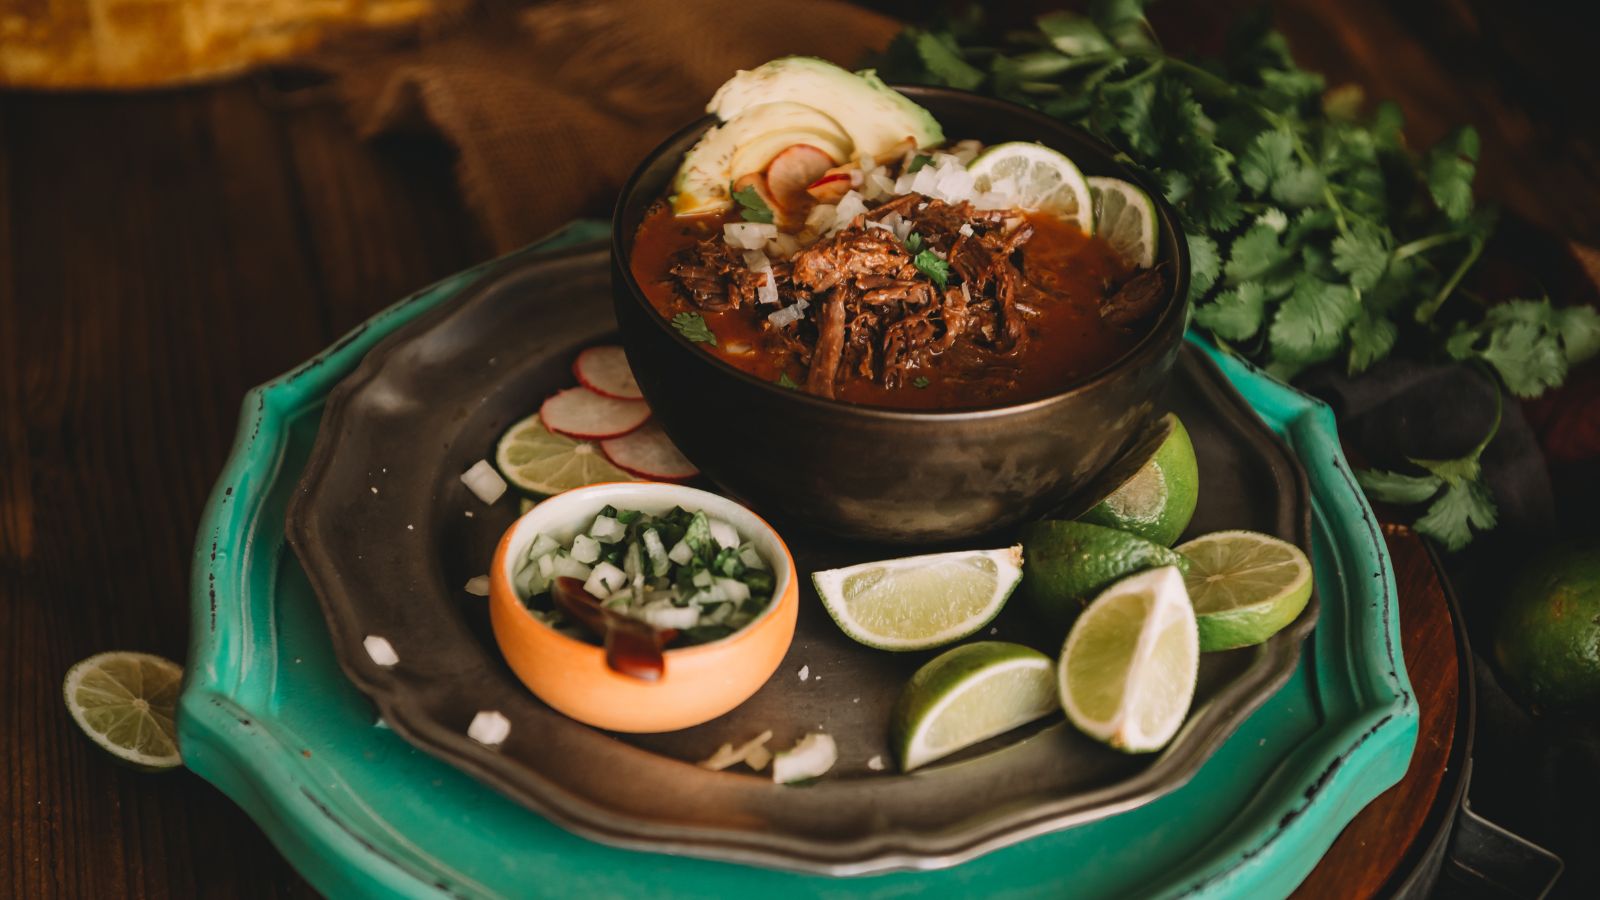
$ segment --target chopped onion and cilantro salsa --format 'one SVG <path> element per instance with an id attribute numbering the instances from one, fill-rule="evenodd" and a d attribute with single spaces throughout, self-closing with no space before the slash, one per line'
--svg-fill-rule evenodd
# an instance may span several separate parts
<path id="1" fill-rule="evenodd" d="M 775 581 L 770 565 L 729 523 L 678 507 L 660 516 L 636 510 L 619 510 L 609 505 L 600 510 L 587 530 L 564 544 L 546 533 L 537 535 L 513 577 L 513 585 L 529 610 L 538 618 L 565 634 L 596 644 L 600 641 L 556 607 L 550 595 L 551 581 L 562 576 L 583 580 L 585 589 L 608 608 L 658 628 L 678 631 L 673 647 L 706 643 L 731 635 L 758 617 L 771 602 Z"/>

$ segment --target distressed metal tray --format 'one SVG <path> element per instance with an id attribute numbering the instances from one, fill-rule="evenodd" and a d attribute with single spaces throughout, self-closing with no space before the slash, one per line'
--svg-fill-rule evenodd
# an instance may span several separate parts
<path id="1" fill-rule="evenodd" d="M 813 877 L 664 856 L 628 854 L 565 835 L 372 726 L 373 713 L 337 674 L 303 574 L 273 532 L 312 437 L 325 393 L 377 341 L 416 315 L 449 316 L 443 300 L 531 264 L 525 255 L 447 282 L 384 314 L 326 356 L 251 395 L 238 449 L 213 502 L 197 556 L 196 639 L 180 725 L 190 765 L 242 798 L 319 886 L 387 887 L 413 894 L 432 882 L 453 893 L 516 893 L 519 879 L 536 872 L 554 892 L 769 889 L 809 893 L 823 884 Z M 785 818 L 809 849 L 845 847 L 854 854 L 796 863 L 792 843 L 743 857 L 831 871 L 946 864 L 1015 839 L 1143 804 L 1130 812 L 1041 837 L 942 872 L 892 875 L 833 885 L 852 893 L 898 892 L 909 879 L 925 887 L 1045 888 L 1065 877 L 1082 893 L 1293 885 L 1359 806 L 1402 774 L 1415 734 L 1415 714 L 1397 651 L 1391 584 L 1379 539 L 1338 455 L 1325 409 L 1226 360 L 1223 368 L 1306 465 L 1322 620 L 1284 686 L 1224 744 L 1227 729 L 1203 727 L 1211 714 L 1232 728 L 1279 676 L 1258 680 L 1251 693 L 1198 712 L 1174 750 L 1149 761 L 1106 756 L 1089 767 L 1104 779 L 1095 790 L 1054 794 L 1069 803 L 987 807 L 988 833 L 970 828 L 951 845 L 917 845 L 953 834 L 903 818 L 888 830 L 871 821 L 839 842 L 806 830 L 805 817 Z M 831 624 L 814 608 L 790 661 L 763 694 L 833 697 L 821 722 L 784 721 L 850 735 L 832 796 L 827 782 L 783 795 L 814 812 L 818 796 L 842 803 L 853 793 L 898 798 L 900 783 L 937 795 L 936 782 L 1046 754 L 1103 752 L 1056 725 L 971 751 L 971 759 L 909 778 L 867 772 L 861 763 L 881 748 L 881 710 L 915 660 L 895 657 L 879 692 L 825 694 L 833 684 L 869 683 L 829 639 Z M 427 677 L 483 679 L 470 697 L 424 686 L 411 698 L 426 714 L 420 727 L 391 701 L 396 723 L 436 752 L 488 753 L 458 737 L 476 707 L 537 706 L 495 661 L 467 598 L 454 591 L 503 522 L 467 520 L 455 527 L 407 521 L 443 550 L 415 589 L 445 594 L 459 638 L 478 642 L 481 660 L 441 651 Z M 550 745 L 572 760 L 594 749 L 615 755 L 623 768 L 596 766 L 636 798 L 652 776 L 734 782 L 741 797 L 777 790 L 750 776 L 704 774 L 675 759 L 701 756 L 721 723 L 635 745 L 554 718 Z M 1214 474 L 1238 449 L 1197 433 L 1203 474 L 1211 492 L 1253 494 L 1249 481 L 1275 469 L 1271 463 L 1237 467 L 1239 482 Z M 1247 525 L 1294 535 L 1296 512 L 1280 503 L 1290 487 L 1238 520 L 1238 509 L 1201 513 L 1195 529 Z M 1273 656 L 1271 646 L 1207 676 L 1213 699 Z M 464 763 L 510 791 L 526 787 L 492 769 L 522 764 L 508 752 Z M 643 818 L 624 806 L 619 835 L 570 819 L 562 822 L 614 841 L 634 841 Z M 458 411 L 492 440 L 495 402 L 480 398 Z M 678 851 L 727 854 L 724 845 L 664 841 L 646 829 L 644 843 Z M 535 364 L 527 398 L 503 397 L 508 416 L 543 395 Z M 416 480 L 448 507 L 449 481 L 434 471 Z M 739 732 L 782 711 L 757 698 Z M 674 814 L 727 815 L 727 807 L 692 800 Z M 1109 784 L 1123 795 L 1111 803 L 1081 803 Z M 1207 366 L 1191 359 L 1185 382 L 1203 385 Z M 1178 786 L 1219 742 L 1218 759 Z M 792 675 L 801 663 L 823 678 L 803 683 Z M 979 780 L 991 790 L 1012 789 L 1001 775 Z M 445 433 L 417 432 L 418 443 L 451 441 Z M 397 536 L 392 553 L 417 552 Z M 457 462 L 442 446 L 438 465 Z M 1018 795 L 1040 797 L 1036 781 Z M 459 447 L 466 460 L 484 447 Z"/>

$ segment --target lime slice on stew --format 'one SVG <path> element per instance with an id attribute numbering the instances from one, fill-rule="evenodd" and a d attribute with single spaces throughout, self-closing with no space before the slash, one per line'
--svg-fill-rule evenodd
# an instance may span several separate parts
<path id="1" fill-rule="evenodd" d="M 1084 176 L 1070 159 L 1056 151 L 1035 143 L 1012 142 L 994 145 L 974 159 L 969 168 L 975 179 L 975 188 L 983 193 L 998 190 L 1015 198 L 1016 204 L 1022 208 L 1049 213 L 1077 225 L 1087 234 L 1092 234 L 1094 226 L 1091 193 Z"/>
<path id="2" fill-rule="evenodd" d="M 1095 234 L 1106 239 L 1128 263 L 1144 269 L 1154 264 L 1158 240 L 1157 236 L 1155 207 L 1149 196 L 1137 186 L 1119 179 L 1103 177 L 1088 177 L 1087 183 L 1092 196 Z"/>

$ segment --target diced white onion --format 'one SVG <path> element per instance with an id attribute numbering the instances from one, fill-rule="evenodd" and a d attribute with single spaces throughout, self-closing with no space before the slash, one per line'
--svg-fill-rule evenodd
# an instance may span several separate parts
<path id="1" fill-rule="evenodd" d="M 779 294 L 773 271 L 769 266 L 765 271 L 765 276 L 762 284 L 758 286 L 757 299 L 759 304 L 776 304 L 780 302 Z"/>
<path id="2" fill-rule="evenodd" d="M 575 537 L 570 552 L 571 557 L 579 562 L 592 565 L 599 560 L 602 550 L 600 543 L 593 538 L 587 535 L 580 534 Z"/>
<path id="3" fill-rule="evenodd" d="M 772 238 L 778 234 L 778 229 L 774 224 L 749 222 L 724 224 L 724 239 L 729 245 L 746 250 L 759 250 Z"/>
<path id="4" fill-rule="evenodd" d="M 708 588 L 712 586 L 715 577 L 708 570 L 702 569 L 694 574 L 691 579 L 692 583 L 697 587 L 704 588 Z"/>
<path id="5" fill-rule="evenodd" d="M 680 540 L 671 550 L 667 555 L 670 561 L 679 565 L 687 565 L 693 557 L 693 551 L 684 540 Z"/>
<path id="6" fill-rule="evenodd" d="M 767 318 L 775 327 L 782 328 L 797 321 L 803 317 L 808 304 L 806 300 L 799 300 L 794 304 L 769 314 Z"/>
<path id="7" fill-rule="evenodd" d="M 535 560 L 548 555 L 560 548 L 560 543 L 553 537 L 543 534 L 538 534 L 528 549 L 528 559 Z"/>
<path id="8" fill-rule="evenodd" d="M 970 222 L 964 222 L 958 229 L 958 233 L 963 236 L 971 236 L 975 233 Z"/>
<path id="9" fill-rule="evenodd" d="M 621 540 L 626 534 L 626 527 L 613 517 L 598 514 L 588 531 L 589 535 L 603 543 L 615 543 Z"/>
<path id="10" fill-rule="evenodd" d="M 507 484 L 492 464 L 485 460 L 480 460 L 460 476 L 462 483 L 481 501 L 488 505 L 494 504 L 507 490 Z"/>
<path id="11" fill-rule="evenodd" d="M 741 543 L 737 531 L 730 523 L 713 518 L 708 520 L 709 528 L 714 540 L 723 548 L 737 548 Z"/>
<path id="12" fill-rule="evenodd" d="M 724 598 L 729 602 L 739 604 L 749 599 L 751 594 L 749 587 L 737 579 L 721 577 L 715 579 L 715 585 L 721 592 Z"/>
<path id="13" fill-rule="evenodd" d="M 498 711 L 480 711 L 475 715 L 468 728 L 468 736 L 483 745 L 493 747 L 501 744 L 508 738 L 511 728 L 510 721 Z"/>
<path id="14" fill-rule="evenodd" d="M 793 256 L 801 247 L 799 240 L 793 235 L 781 232 L 766 243 L 766 254 L 770 257 L 781 259 L 787 259 Z"/>
<path id="15" fill-rule="evenodd" d="M 761 249 L 745 250 L 742 255 L 746 265 L 752 272 L 770 271 L 771 266 L 770 261 L 765 253 Z"/>
<path id="16" fill-rule="evenodd" d="M 821 776 L 831 769 L 837 759 L 837 747 L 832 737 L 825 734 L 808 734 L 788 750 L 776 754 L 772 761 L 772 772 L 774 783 L 785 784 Z"/>
<path id="17" fill-rule="evenodd" d="M 618 567 L 608 562 L 600 562 L 593 570 L 589 581 L 597 581 L 604 589 L 607 596 L 626 587 L 629 579 L 625 572 Z"/>
<path id="18" fill-rule="evenodd" d="M 549 554 L 539 558 L 536 563 L 540 574 L 546 579 L 551 579 L 554 575 L 554 565 L 557 558 L 554 554 Z"/>
<path id="19" fill-rule="evenodd" d="M 736 748 L 726 742 L 710 757 L 698 764 L 703 767 L 715 771 L 719 771 L 743 762 L 756 771 L 762 770 L 771 758 L 771 754 L 764 745 L 772 739 L 772 730 L 767 730 Z"/>
<path id="20" fill-rule="evenodd" d="M 747 545 L 740 549 L 740 558 L 744 565 L 748 568 L 766 571 L 768 567 L 757 550 L 753 546 Z"/>
<path id="21" fill-rule="evenodd" d="M 465 592 L 474 596 L 485 597 L 489 595 L 490 591 L 490 579 L 488 575 L 479 575 L 471 578 L 466 582 L 463 588 Z"/>
<path id="22" fill-rule="evenodd" d="M 657 628 L 682 630 L 695 627 L 699 623 L 700 617 L 699 608 L 694 605 L 679 607 L 665 601 L 650 604 L 634 613 L 636 617 Z"/>
<path id="23" fill-rule="evenodd" d="M 981 142 L 969 139 L 958 142 L 951 147 L 951 154 L 963 165 L 969 165 L 982 149 Z"/>
<path id="24" fill-rule="evenodd" d="M 830 233 L 839 231 L 848 226 L 855 217 L 866 212 L 867 208 L 864 200 L 858 192 L 852 190 L 844 195 L 840 200 L 834 212 L 835 219 L 829 229 Z"/>
<path id="25" fill-rule="evenodd" d="M 553 561 L 552 571 L 550 577 L 570 577 L 586 581 L 592 574 L 591 567 L 576 560 L 566 554 L 556 554 L 550 557 Z"/>
<path id="26" fill-rule="evenodd" d="M 363 645 L 369 656 L 375 664 L 385 668 L 392 667 L 398 664 L 399 658 L 391 643 L 383 637 L 374 635 L 369 635 L 364 638 Z"/>

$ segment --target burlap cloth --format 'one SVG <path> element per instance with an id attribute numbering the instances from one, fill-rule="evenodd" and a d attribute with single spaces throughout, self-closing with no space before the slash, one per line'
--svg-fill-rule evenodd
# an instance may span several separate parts
<path id="1" fill-rule="evenodd" d="M 399 131 L 433 130 L 458 151 L 458 176 L 464 199 L 499 252 L 522 247 L 581 214 L 606 214 L 623 181 L 657 142 L 702 114 L 709 96 L 739 68 L 749 68 L 784 54 L 816 55 L 852 67 L 869 51 L 883 48 L 900 27 L 893 20 L 857 7 L 828 0 L 587 0 L 559 0 L 482 16 L 469 23 L 443 28 L 411 49 L 379 55 L 328 59 L 359 128 L 368 135 Z"/>

